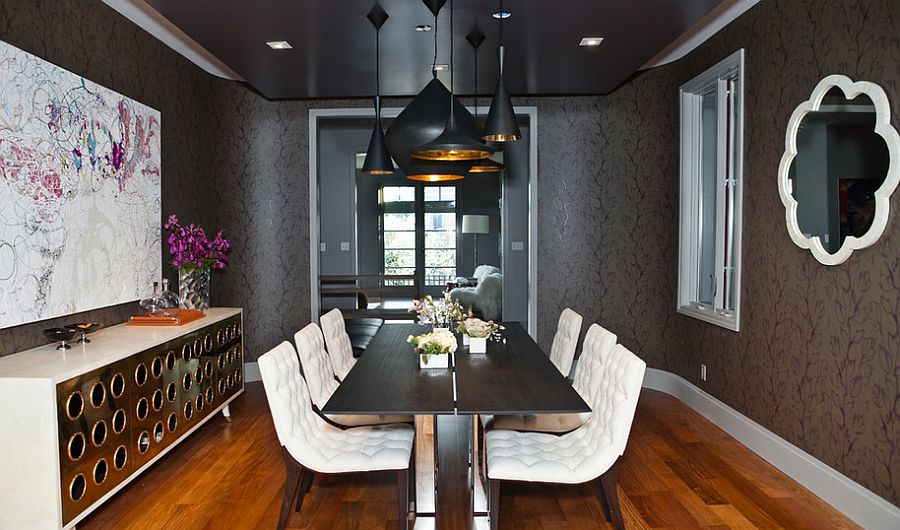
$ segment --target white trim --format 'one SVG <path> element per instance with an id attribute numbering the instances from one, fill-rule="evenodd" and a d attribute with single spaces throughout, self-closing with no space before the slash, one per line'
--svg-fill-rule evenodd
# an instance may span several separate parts
<path id="1" fill-rule="evenodd" d="M 778 187 L 780 196 L 786 210 L 786 224 L 792 241 L 801 248 L 808 249 L 818 261 L 826 265 L 835 265 L 845 262 L 852 254 L 854 250 L 863 249 L 875 243 L 883 233 L 887 225 L 889 214 L 890 197 L 900 182 L 900 136 L 890 123 L 890 104 L 883 89 L 874 83 L 863 81 L 855 82 L 843 75 L 830 75 L 821 80 L 814 89 L 809 99 L 797 106 L 790 118 L 785 137 L 785 149 L 778 171 Z M 818 111 L 825 95 L 833 87 L 839 87 L 849 100 L 863 94 L 871 99 L 876 110 L 874 131 L 884 139 L 888 149 L 890 162 L 885 180 L 875 193 L 875 215 L 869 230 L 861 237 L 848 236 L 834 255 L 826 251 L 819 236 L 806 237 L 800 229 L 797 214 L 798 203 L 791 193 L 789 178 L 790 167 L 797 154 L 796 138 L 801 122 L 807 113 Z"/>
<path id="2" fill-rule="evenodd" d="M 876 530 L 900 528 L 900 509 L 869 490 L 760 425 L 681 377 L 662 370 L 647 368 L 643 384 L 644 388 L 660 391 L 675 397 L 706 418 L 761 457 L 864 528 Z"/>
<path id="3" fill-rule="evenodd" d="M 687 31 L 661 51 L 641 67 L 642 70 L 661 66 L 682 58 L 697 48 L 723 28 L 731 23 L 761 0 L 725 0 Z"/>
<path id="4" fill-rule="evenodd" d="M 744 49 L 740 49 L 684 84 L 679 88 L 680 118 L 680 170 L 678 280 L 676 307 L 677 312 L 736 332 L 740 332 L 742 258 L 743 158 L 744 93 L 745 57 Z M 728 170 L 725 157 L 719 156 L 727 148 L 725 79 L 734 79 L 732 101 L 736 118 L 732 124 L 734 150 L 730 176 L 733 183 L 733 203 L 731 225 L 733 255 L 731 284 L 734 310 L 723 311 L 726 293 L 717 289 L 722 282 L 719 273 L 725 256 L 724 239 L 718 235 L 720 230 L 725 230 L 729 221 L 716 220 L 715 249 L 716 275 L 714 279 L 716 290 L 712 306 L 699 303 L 699 282 L 707 280 L 698 278 L 700 267 L 700 243 L 699 227 L 703 225 L 701 156 L 703 138 L 701 112 L 702 96 L 709 93 L 710 87 L 714 87 L 717 101 L 717 215 L 724 210 L 725 196 L 724 176 Z"/>
<path id="5" fill-rule="evenodd" d="M 150 6 L 143 0 L 101 0 L 107 5 L 181 55 L 205 71 L 213 75 L 224 79 L 242 81 L 241 77 L 225 64 Z"/>
<path id="6" fill-rule="evenodd" d="M 311 322 L 318 322 L 320 311 L 319 286 L 319 262 L 320 254 L 317 177 L 318 169 L 318 121 L 323 118 L 344 117 L 374 117 L 374 109 L 370 107 L 355 108 L 309 109 L 309 144 L 308 163 L 309 209 L 310 293 Z M 537 141 L 538 135 L 537 106 L 515 106 L 514 110 L 515 114 L 529 117 L 530 144 L 529 149 L 529 236 L 528 280 L 529 284 L 528 330 L 530 335 L 536 339 L 538 322 L 537 305 L 537 260 L 538 170 Z M 396 118 L 403 109 L 398 107 L 382 108 L 382 117 L 387 118 Z M 472 112 L 473 108 L 467 107 Z"/>
<path id="7" fill-rule="evenodd" d="M 261 381 L 261 373 L 257 362 L 244 362 L 244 382 L 254 382 Z"/>

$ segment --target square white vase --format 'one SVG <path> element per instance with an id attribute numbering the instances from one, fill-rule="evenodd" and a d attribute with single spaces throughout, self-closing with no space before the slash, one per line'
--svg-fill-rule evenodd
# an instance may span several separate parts
<path id="1" fill-rule="evenodd" d="M 423 369 L 447 369 L 449 366 L 449 362 L 450 354 L 443 354 L 441 355 L 429 355 L 426 363 L 425 358 L 427 357 L 423 355 L 419 355 L 419 366 Z"/>
<path id="2" fill-rule="evenodd" d="M 486 353 L 487 347 L 487 338 L 481 338 L 469 337 L 469 353 Z"/>
<path id="3" fill-rule="evenodd" d="M 469 346 L 470 342 L 470 339 L 468 335 L 464 334 L 462 334 L 463 345 L 465 346 Z"/>
<path id="4" fill-rule="evenodd" d="M 448 332 L 450 332 L 450 328 L 448 327 L 433 327 L 432 330 L 433 333 Z"/>

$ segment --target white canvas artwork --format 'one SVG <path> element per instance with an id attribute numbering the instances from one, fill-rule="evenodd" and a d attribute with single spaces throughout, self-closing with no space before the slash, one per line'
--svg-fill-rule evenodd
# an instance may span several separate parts
<path id="1" fill-rule="evenodd" d="M 6 43 L 0 41 L 0 328 L 136 300 L 147 294 L 149 286 L 161 277 L 160 112 L 87 80 Z"/>

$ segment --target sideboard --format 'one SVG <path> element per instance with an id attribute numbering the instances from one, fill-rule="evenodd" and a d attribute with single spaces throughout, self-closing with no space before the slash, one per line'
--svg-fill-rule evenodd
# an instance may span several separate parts
<path id="1" fill-rule="evenodd" d="M 228 404 L 244 391 L 242 313 L 240 308 L 211 308 L 205 317 L 178 327 L 113 326 L 90 335 L 90 344 L 73 344 L 72 350 L 58 351 L 53 344 L 0 358 L 0 528 L 31 529 L 72 528 L 82 519 L 220 411 L 228 418 Z"/>

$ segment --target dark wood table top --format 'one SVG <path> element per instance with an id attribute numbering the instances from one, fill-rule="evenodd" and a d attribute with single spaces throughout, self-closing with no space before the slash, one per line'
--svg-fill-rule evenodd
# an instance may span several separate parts
<path id="1" fill-rule="evenodd" d="M 488 341 L 486 354 L 469 354 L 466 348 L 459 349 L 456 358 L 457 409 L 459 414 L 529 414 L 590 412 L 590 408 L 519 323 L 509 323 L 503 333 L 506 343 Z"/>
<path id="2" fill-rule="evenodd" d="M 323 408 L 323 412 L 329 414 L 454 414 L 454 407 L 452 374 L 450 370 L 420 370 L 418 363 L 418 356 L 414 353 L 412 345 L 405 342 L 408 336 L 427 332 L 430 328 L 412 324 L 390 324 L 386 323 L 373 338 L 365 352 Z"/>
<path id="3" fill-rule="evenodd" d="M 406 340 L 407 336 L 427 332 L 429 328 L 415 325 L 385 324 L 373 339 L 366 351 L 325 406 L 323 412 L 331 414 L 474 414 L 524 414 L 589 412 L 590 408 L 555 367 L 546 355 L 518 323 L 505 324 L 504 336 L 507 343 L 488 342 L 487 354 L 469 354 L 466 348 L 461 347 L 457 350 L 455 371 L 457 395 L 454 403 L 452 370 L 421 370 L 418 366 L 418 358 Z"/>

